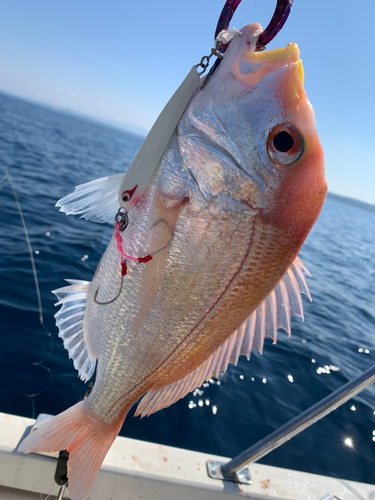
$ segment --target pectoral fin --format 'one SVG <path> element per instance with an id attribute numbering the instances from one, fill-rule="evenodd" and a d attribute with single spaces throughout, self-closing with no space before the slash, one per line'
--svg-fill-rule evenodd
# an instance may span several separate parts
<path id="1" fill-rule="evenodd" d="M 64 197 L 55 204 L 63 212 L 67 214 L 79 215 L 87 220 L 91 220 L 95 222 L 114 224 L 114 218 L 118 209 L 118 191 L 125 174 L 121 173 L 101 178 L 80 185 L 76 187 L 74 192 Z"/>
<path id="2" fill-rule="evenodd" d="M 184 198 L 167 198 L 156 192 L 153 201 L 153 205 L 150 217 L 151 224 L 148 230 L 150 234 L 149 253 L 153 256 L 152 260 L 145 264 L 145 268 L 142 287 L 140 295 L 140 308 L 132 328 L 133 332 L 139 328 L 149 312 L 155 299 L 161 277 L 165 268 L 166 262 L 169 252 L 169 247 L 173 240 L 173 233 L 177 222 L 180 209 L 184 202 Z"/>
<path id="3" fill-rule="evenodd" d="M 147 416 L 171 405 L 201 385 L 207 380 L 218 375 L 221 371 L 225 371 L 230 363 L 237 364 L 239 358 L 242 354 L 249 359 L 253 348 L 262 352 L 264 341 L 267 336 L 271 336 L 276 344 L 278 328 L 282 328 L 290 335 L 290 320 L 292 315 L 303 316 L 303 309 L 301 297 L 302 292 L 311 300 L 310 294 L 303 271 L 308 272 L 301 260 L 297 257 L 282 279 L 271 293 L 236 331 L 232 333 L 220 347 L 205 361 L 198 368 L 182 379 L 157 391 L 152 390 L 146 393 L 139 405 L 135 415 Z"/>

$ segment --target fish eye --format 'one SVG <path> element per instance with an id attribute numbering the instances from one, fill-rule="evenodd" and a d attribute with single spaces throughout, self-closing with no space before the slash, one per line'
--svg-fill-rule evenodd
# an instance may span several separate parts
<path id="1" fill-rule="evenodd" d="M 285 124 L 281 124 L 275 127 L 270 133 L 267 140 L 267 154 L 274 163 L 284 165 L 286 166 L 294 164 L 302 156 L 304 149 L 303 138 L 295 126 L 286 122 Z"/>

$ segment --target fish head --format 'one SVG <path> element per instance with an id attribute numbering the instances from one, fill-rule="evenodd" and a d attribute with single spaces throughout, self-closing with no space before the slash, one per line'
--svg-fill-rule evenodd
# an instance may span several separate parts
<path id="1" fill-rule="evenodd" d="M 260 25 L 249 25 L 244 31 L 242 37 L 239 37 L 237 50 L 228 61 L 233 78 L 228 86 L 229 92 L 232 85 L 244 90 L 245 94 L 238 101 L 237 108 L 242 120 L 247 118 L 250 122 L 250 128 L 253 141 L 259 161 L 250 154 L 244 156 L 251 159 L 251 163 L 244 164 L 250 172 L 255 169 L 263 179 L 267 179 L 271 188 L 266 191 L 270 203 L 265 203 L 262 213 L 263 219 L 282 229 L 292 228 L 296 236 L 305 238 L 318 217 L 325 199 L 327 188 L 324 172 L 324 156 L 316 128 L 314 112 L 304 89 L 304 71 L 297 44 L 291 43 L 284 48 L 261 52 L 254 51 Z M 273 175 L 273 182 L 266 173 Z"/>
<path id="2" fill-rule="evenodd" d="M 242 35 L 233 38 L 220 65 L 203 90 L 197 93 L 187 113 L 187 118 L 200 136 L 208 141 L 212 150 L 216 149 L 216 157 L 211 163 L 206 161 L 205 166 L 197 164 L 195 175 L 203 187 L 202 191 L 217 194 L 226 191 L 234 198 L 253 208 L 265 221 L 294 236 L 301 244 L 319 215 L 325 199 L 327 188 L 324 173 L 324 156 L 315 125 L 314 112 L 304 89 L 304 72 L 297 44 L 288 44 L 285 48 L 256 52 L 254 48 L 261 29 L 259 24 L 253 24 L 241 29 Z M 222 176 L 218 175 L 219 168 L 217 159 L 220 155 L 227 158 L 222 164 Z"/>

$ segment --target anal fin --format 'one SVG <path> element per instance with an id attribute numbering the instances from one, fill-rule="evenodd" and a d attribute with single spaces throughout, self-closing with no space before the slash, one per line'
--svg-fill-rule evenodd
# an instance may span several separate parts
<path id="1" fill-rule="evenodd" d="M 188 375 L 176 382 L 159 390 L 152 390 L 146 393 L 138 407 L 135 415 L 147 416 L 171 405 L 201 385 L 207 380 L 218 375 L 221 371 L 225 372 L 230 363 L 237 364 L 239 357 L 244 354 L 248 360 L 254 347 L 261 353 L 266 336 L 271 336 L 276 344 L 278 328 L 282 328 L 290 335 L 290 320 L 292 315 L 303 316 L 303 308 L 301 298 L 302 292 L 311 300 L 310 293 L 305 279 L 304 272 L 310 274 L 298 256 L 275 288 L 270 294 L 246 320 L 241 324 L 239 328 L 228 337 L 223 344 L 196 369 Z"/>

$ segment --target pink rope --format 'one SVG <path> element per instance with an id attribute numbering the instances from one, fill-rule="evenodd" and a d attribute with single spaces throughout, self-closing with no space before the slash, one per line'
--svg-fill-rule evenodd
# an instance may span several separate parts
<path id="1" fill-rule="evenodd" d="M 136 258 L 130 256 L 124 253 L 123 248 L 123 240 L 120 233 L 120 222 L 116 222 L 115 225 L 115 237 L 117 244 L 117 248 L 121 256 L 122 276 L 126 275 L 127 269 L 125 259 L 127 259 L 138 262 L 139 263 L 146 263 L 152 260 L 152 256 L 148 255 L 144 257 L 140 257 Z"/>
<path id="2" fill-rule="evenodd" d="M 123 241 L 121 236 L 120 233 L 120 224 L 121 223 L 117 222 L 115 224 L 115 238 L 117 242 L 117 248 L 121 255 L 121 257 L 122 259 L 126 257 L 125 253 L 123 251 L 122 245 Z"/>

